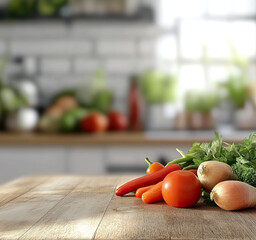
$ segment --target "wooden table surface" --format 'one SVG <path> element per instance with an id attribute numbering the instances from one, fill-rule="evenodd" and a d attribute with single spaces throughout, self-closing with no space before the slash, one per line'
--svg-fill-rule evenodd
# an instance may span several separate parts
<path id="1" fill-rule="evenodd" d="M 131 195 L 124 197 L 116 197 L 114 193 L 117 186 L 128 180 L 132 177 L 119 177 L 115 176 L 103 177 L 59 176 L 38 176 L 36 177 L 27 177 L 13 181 L 0 187 L 0 239 L 48 239 L 68 239 L 72 240 L 91 239 L 211 239 L 256 239 L 256 209 L 249 209 L 241 211 L 231 212 L 222 210 L 217 207 L 212 207 L 199 203 L 193 208 L 174 208 L 162 203 L 146 205 L 141 200 Z"/>

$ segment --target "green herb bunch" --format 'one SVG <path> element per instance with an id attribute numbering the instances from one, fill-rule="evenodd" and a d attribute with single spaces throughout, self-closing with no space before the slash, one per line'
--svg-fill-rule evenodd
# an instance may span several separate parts
<path id="1" fill-rule="evenodd" d="M 237 176 L 239 180 L 247 183 L 255 187 L 256 187 L 256 136 L 253 132 L 249 137 L 244 139 L 241 144 L 230 144 L 223 142 L 222 136 L 215 132 L 215 137 L 212 141 L 204 143 L 196 142 L 192 145 L 187 154 L 184 153 L 178 149 L 177 150 L 183 157 L 174 160 L 167 164 L 175 163 L 179 163 L 184 169 L 193 168 L 197 168 L 202 162 L 214 160 L 224 162 L 230 165 Z"/>

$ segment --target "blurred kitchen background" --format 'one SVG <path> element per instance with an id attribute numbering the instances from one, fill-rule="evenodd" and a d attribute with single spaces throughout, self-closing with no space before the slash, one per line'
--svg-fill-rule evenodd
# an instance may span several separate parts
<path id="1" fill-rule="evenodd" d="M 0 0 L 0 183 L 25 175 L 37 174 L 60 173 L 97 175 L 104 174 L 143 173 L 146 168 L 145 157 L 165 163 L 177 157 L 176 147 L 186 151 L 194 141 L 207 141 L 213 138 L 216 129 L 226 141 L 238 142 L 256 129 L 256 0 L 80 0 Z"/>

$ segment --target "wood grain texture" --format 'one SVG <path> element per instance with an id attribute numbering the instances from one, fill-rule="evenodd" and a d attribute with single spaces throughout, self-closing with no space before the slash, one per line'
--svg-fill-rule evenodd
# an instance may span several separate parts
<path id="1" fill-rule="evenodd" d="M 164 214 L 163 210 L 162 205 L 156 204 L 149 205 L 145 204 L 139 199 L 131 195 L 127 195 L 129 196 L 121 197 L 113 196 L 108 208 L 95 236 L 95 239 L 169 239 L 169 236 L 167 223 L 164 218 Z"/>
<path id="2" fill-rule="evenodd" d="M 0 208 L 0 239 L 42 239 L 46 240 L 55 239 L 77 240 L 86 239 L 150 239 L 193 240 L 198 239 L 215 240 L 220 239 L 224 240 L 233 239 L 237 240 L 244 239 L 256 240 L 256 209 L 248 209 L 241 211 L 225 211 L 215 206 L 207 206 L 200 202 L 194 208 L 173 208 L 163 203 L 151 204 L 145 204 L 132 193 L 123 197 L 118 197 L 114 194 L 116 187 L 134 177 L 120 177 L 116 176 L 102 177 L 62 176 L 52 176 L 50 177 L 29 177 L 15 181 L 0 187 L 0 202 L 4 203 Z M 7 196 L 9 200 L 7 202 L 3 201 Z"/>
<path id="3" fill-rule="evenodd" d="M 27 231 L 38 221 L 51 209 L 73 189 L 82 179 L 75 177 L 53 177 L 24 194 L 10 202 L 4 205 L 0 209 L 0 239 L 11 239 L 9 240 L 17 239 L 23 235 Z M 32 178 L 30 182 L 33 182 Z"/>
<path id="4" fill-rule="evenodd" d="M 1 186 L 0 197 L 0 207 L 7 203 L 8 202 L 18 197 L 31 190 L 35 187 L 44 182 L 49 177 L 43 176 L 35 178 L 36 177 L 27 177 L 15 180 L 11 182 Z"/>
<path id="5" fill-rule="evenodd" d="M 111 199 L 118 179 L 116 177 L 105 179 L 105 181 L 101 178 L 85 178 L 82 183 L 77 186 L 74 190 L 63 199 L 49 212 L 28 231 L 20 239 L 92 239 Z"/>
<path id="6" fill-rule="evenodd" d="M 247 224 L 243 223 L 241 219 L 245 220 L 248 216 L 248 212 L 252 213 L 256 213 L 256 209 L 245 210 L 237 212 L 225 211 L 216 206 L 208 206 L 200 202 L 195 207 L 191 208 L 175 208 L 165 205 L 164 206 L 164 214 L 165 218 L 168 223 L 168 228 L 170 235 L 171 239 L 212 239 L 256 239 L 256 229 L 252 225 L 253 220 L 249 222 L 251 222 L 251 227 L 247 227 Z M 239 214 L 242 214 L 242 218 L 239 217 Z"/>

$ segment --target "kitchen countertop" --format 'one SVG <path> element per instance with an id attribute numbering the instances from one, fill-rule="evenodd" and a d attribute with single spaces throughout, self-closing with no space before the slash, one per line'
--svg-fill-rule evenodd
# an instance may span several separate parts
<path id="1" fill-rule="evenodd" d="M 102 177 L 66 176 L 33 176 L 16 180 L 0 187 L 0 239 L 43 239 L 47 240 L 52 239 L 80 240 L 85 239 L 185 239 L 256 239 L 256 208 L 239 211 L 225 211 L 213 206 L 207 206 L 200 202 L 194 208 L 174 208 L 163 203 L 151 204 L 144 204 L 141 200 L 131 195 L 124 197 L 118 197 L 114 194 L 116 187 L 133 177 L 106 176 Z"/>
<path id="2" fill-rule="evenodd" d="M 105 146 L 114 145 L 174 145 L 174 146 L 179 144 L 184 145 L 191 145 L 193 142 L 198 141 L 203 142 L 212 140 L 214 137 L 214 132 L 211 130 L 207 131 L 157 131 L 135 132 L 106 133 L 96 134 L 49 134 L 29 133 L 25 134 L 11 133 L 0 132 L 0 145 L 62 145 L 103 145 Z M 253 131 L 239 131 L 227 129 L 228 130 L 222 129 L 224 130 L 217 131 L 222 135 L 225 142 L 236 143 L 241 142 L 242 139 L 249 136 Z"/>

